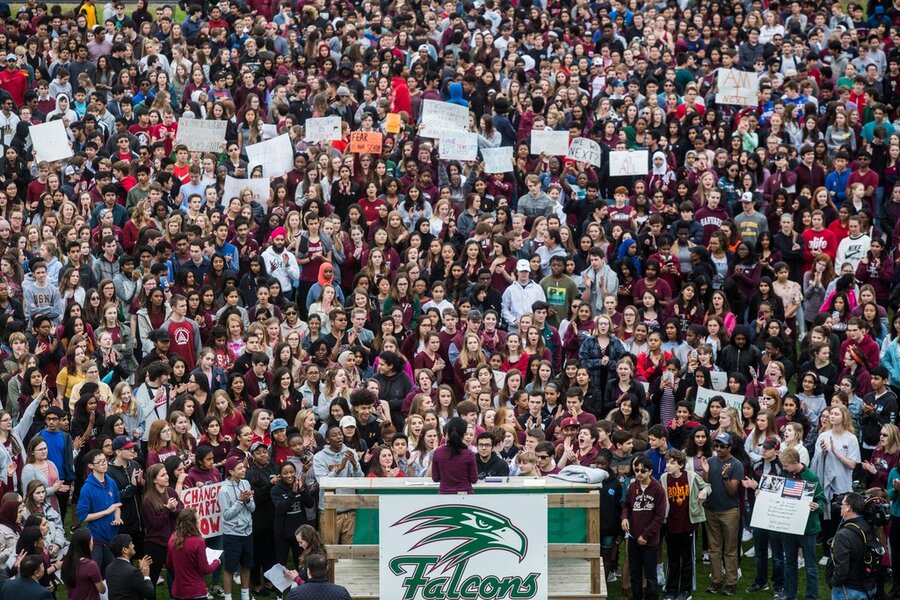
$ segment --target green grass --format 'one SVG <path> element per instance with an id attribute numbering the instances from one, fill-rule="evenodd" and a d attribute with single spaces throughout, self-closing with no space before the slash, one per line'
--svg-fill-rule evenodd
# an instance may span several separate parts
<path id="1" fill-rule="evenodd" d="M 753 582 L 757 573 L 755 558 L 742 557 L 740 561 L 741 576 L 737 584 L 735 598 L 751 600 L 772 600 L 773 594 L 771 587 L 771 576 L 772 562 L 769 558 L 769 590 L 750 594 L 745 591 Z M 711 580 L 710 566 L 701 562 L 702 550 L 700 535 L 697 535 L 696 566 L 697 586 L 692 595 L 694 600 L 708 600 L 726 598 L 720 594 L 710 594 L 705 591 Z M 831 590 L 824 581 L 824 568 L 812 564 L 812 568 L 817 568 L 819 573 L 817 598 L 826 599 L 831 598 Z M 806 578 L 805 569 L 811 567 L 808 565 L 798 571 L 798 599 L 805 599 Z M 622 597 L 621 592 L 621 579 L 615 582 L 607 584 L 608 590 L 608 598 L 616 600 Z M 752 542 L 741 543 L 745 553 L 754 546 Z M 619 567 L 621 572 L 622 557 L 620 556 Z M 821 551 L 819 547 L 817 556 L 821 557 Z M 662 588 L 658 597 L 663 598 Z"/>

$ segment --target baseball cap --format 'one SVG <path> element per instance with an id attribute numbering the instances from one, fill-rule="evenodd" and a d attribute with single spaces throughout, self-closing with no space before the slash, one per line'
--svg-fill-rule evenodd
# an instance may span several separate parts
<path id="1" fill-rule="evenodd" d="M 775 449 L 776 451 L 780 449 L 780 443 L 777 438 L 771 437 L 773 438 L 768 438 L 764 441 L 762 445 L 763 449 Z"/>
<path id="2" fill-rule="evenodd" d="M 254 452 L 260 448 L 264 448 L 267 449 L 268 447 L 266 444 L 260 441 L 257 441 L 250 446 L 250 453 Z"/>
<path id="3" fill-rule="evenodd" d="M 339 427 L 342 429 L 348 427 L 357 427 L 357 423 L 355 417 L 350 415 L 346 415 L 342 417 L 339 423 Z"/>
<path id="4" fill-rule="evenodd" d="M 149 339 L 154 342 L 170 342 L 171 340 L 170 336 L 167 330 L 163 329 L 159 329 L 151 332 L 148 336 Z"/>
<path id="5" fill-rule="evenodd" d="M 576 418 L 570 417 L 566 417 L 568 418 L 563 419 L 560 425 L 561 428 L 572 427 L 578 427 L 579 424 Z"/>
<path id="6" fill-rule="evenodd" d="M 14 53 L 10 53 L 6 55 L 6 60 L 8 61 L 12 60 L 13 61 L 17 60 L 17 55 Z"/>
<path id="7" fill-rule="evenodd" d="M 746 203 L 754 202 L 753 201 L 753 196 L 752 192 L 744 192 L 741 197 L 741 202 Z"/>
<path id="8" fill-rule="evenodd" d="M 350 96 L 350 91 L 348 90 L 350 89 L 345 86 L 339 86 L 337 90 L 337 95 L 340 96 Z"/>
<path id="9" fill-rule="evenodd" d="M 287 429 L 288 425 L 287 420 L 280 418 L 276 418 L 278 419 L 273 420 L 270 426 L 270 433 L 281 429 Z"/>
<path id="10" fill-rule="evenodd" d="M 724 444 L 730 446 L 732 442 L 731 434 L 723 432 L 724 433 L 720 433 L 715 437 L 714 442 Z"/>
<path id="11" fill-rule="evenodd" d="M 132 448 L 136 446 L 137 444 L 127 436 L 121 435 L 114 438 L 112 443 L 112 447 L 113 451 L 122 450 Z"/>
<path id="12" fill-rule="evenodd" d="M 231 456 L 226 459 L 224 466 L 227 473 L 235 469 L 236 467 L 243 462 L 242 458 L 235 456 Z"/>
<path id="13" fill-rule="evenodd" d="M 524 259 L 520 259 L 516 264 L 516 270 L 517 272 L 521 271 L 525 271 L 530 272 L 530 265 L 529 261 Z"/>

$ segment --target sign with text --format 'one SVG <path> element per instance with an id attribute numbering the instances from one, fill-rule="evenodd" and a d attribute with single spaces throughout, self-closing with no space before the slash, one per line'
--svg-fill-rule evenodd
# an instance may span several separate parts
<path id="1" fill-rule="evenodd" d="M 804 534 L 811 509 L 810 504 L 814 499 L 816 486 L 815 482 L 809 482 L 770 475 L 763 475 L 759 483 L 759 492 L 756 496 L 751 521 L 751 527 L 795 535 Z"/>
<path id="2" fill-rule="evenodd" d="M 569 136 L 568 131 L 538 130 L 531 131 L 531 143 L 530 147 L 532 155 L 544 154 L 551 156 L 566 156 L 569 148 Z"/>
<path id="3" fill-rule="evenodd" d="M 373 132 L 355 131 L 350 133 L 349 140 L 349 151 L 352 153 L 366 153 L 380 155 L 382 150 L 383 135 L 379 132 Z"/>
<path id="4" fill-rule="evenodd" d="M 228 121 L 224 120 L 204 120 L 193 118 L 181 118 L 178 122 L 178 141 L 184 144 L 192 151 L 217 153 L 222 151 L 222 147 L 225 142 L 225 138 Z"/>
<path id="5" fill-rule="evenodd" d="M 756 106 L 758 102 L 758 79 L 755 73 L 742 71 L 735 69 L 719 68 L 717 72 L 717 92 L 715 98 L 716 104 L 730 104 L 744 106 Z"/>
<path id="6" fill-rule="evenodd" d="M 548 598 L 547 496 L 540 494 L 511 495 L 481 495 L 435 496 L 431 495 L 383 496 L 379 497 L 379 522 L 380 546 L 379 571 L 380 598 L 411 600 L 422 598 L 467 598 L 473 600 L 508 598 L 543 600 Z"/>
<path id="7" fill-rule="evenodd" d="M 442 160 L 454 160 L 471 161 L 477 159 L 478 143 L 478 139 L 477 134 L 465 131 L 445 131 L 440 135 L 439 150 L 439 158 Z"/>
<path id="8" fill-rule="evenodd" d="M 574 160 L 588 163 L 596 167 L 600 167 L 602 154 L 599 144 L 587 138 L 574 138 L 568 148 L 567 158 Z"/>
<path id="9" fill-rule="evenodd" d="M 248 162 L 262 165 L 264 177 L 278 177 L 283 175 L 293 168 L 293 159 L 294 151 L 290 136 L 286 133 L 269 140 L 251 145 L 246 147 Z"/>
<path id="10" fill-rule="evenodd" d="M 464 131 L 468 129 L 469 123 L 469 113 L 468 108 L 460 105 L 434 100 L 424 100 L 422 106 L 422 112 L 421 125 L 426 129 L 433 132 L 440 132 L 451 130 Z"/>
<path id="11" fill-rule="evenodd" d="M 38 125 L 31 125 L 29 129 L 36 160 L 50 162 L 64 159 L 73 156 L 73 151 L 64 126 L 62 120 L 59 119 Z"/>
<path id="12" fill-rule="evenodd" d="M 644 175 L 648 174 L 648 168 L 649 152 L 645 150 L 632 151 L 628 150 L 624 151 L 611 151 L 609 154 L 609 172 L 610 176 L 629 176 Z"/>
<path id="13" fill-rule="evenodd" d="M 253 199 L 266 209 L 268 203 L 270 191 L 270 182 L 265 178 L 238 179 L 227 175 L 224 184 L 223 200 L 226 207 L 231 198 L 237 197 L 241 198 L 242 193 L 245 189 L 249 189 L 253 195 Z"/>
<path id="14" fill-rule="evenodd" d="M 741 414 L 744 397 L 738 394 L 733 394 L 701 387 L 697 391 L 694 409 L 694 414 L 702 418 L 706 412 L 710 401 L 713 397 L 718 396 L 724 398 L 726 407 L 734 408 Z"/>
<path id="15" fill-rule="evenodd" d="M 401 117 L 399 113 L 388 113 L 386 118 L 385 129 L 387 133 L 392 134 L 396 134 L 400 132 L 402 124 Z"/>
<path id="16" fill-rule="evenodd" d="M 221 528 L 222 508 L 218 501 L 218 497 L 224 483 L 220 483 L 210 484 L 197 487 L 184 489 L 181 494 L 181 500 L 186 508 L 192 508 L 196 510 L 200 521 L 200 531 L 204 539 L 222 535 Z"/>
<path id="17" fill-rule="evenodd" d="M 513 146 L 489 148 L 482 148 L 481 152 L 484 163 L 484 173 L 493 174 L 511 172 L 513 171 Z"/>
<path id="18" fill-rule="evenodd" d="M 336 116 L 329 117 L 310 118 L 305 121 L 305 131 L 304 140 L 311 143 L 323 141 L 332 141 L 341 139 L 341 118 Z"/>
<path id="19" fill-rule="evenodd" d="M 720 391 L 724 391 L 727 386 L 728 374 L 723 371 L 710 371 L 710 377 L 712 386 L 714 390 Z"/>

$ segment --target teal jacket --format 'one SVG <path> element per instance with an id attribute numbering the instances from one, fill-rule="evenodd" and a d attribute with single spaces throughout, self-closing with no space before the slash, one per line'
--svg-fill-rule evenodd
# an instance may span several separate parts
<path id="1" fill-rule="evenodd" d="M 895 491 L 893 483 L 900 478 L 900 468 L 895 467 L 890 470 L 886 485 L 886 489 L 891 503 L 890 507 L 891 517 L 900 517 L 900 492 Z"/>

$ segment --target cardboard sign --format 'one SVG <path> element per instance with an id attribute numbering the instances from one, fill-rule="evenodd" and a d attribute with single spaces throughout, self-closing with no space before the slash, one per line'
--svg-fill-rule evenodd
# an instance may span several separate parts
<path id="1" fill-rule="evenodd" d="M 226 130 L 228 122 L 224 120 L 204 120 L 193 118 L 181 118 L 178 122 L 178 142 L 185 144 L 190 151 L 210 152 L 219 153 L 225 141 Z"/>
<path id="2" fill-rule="evenodd" d="M 402 124 L 401 117 L 399 113 L 388 113 L 386 119 L 385 128 L 387 133 L 391 134 L 395 134 L 400 133 Z"/>
<path id="3" fill-rule="evenodd" d="M 715 396 L 721 396 L 725 401 L 726 408 L 734 408 L 741 414 L 744 397 L 740 395 L 718 391 L 701 387 L 697 389 L 697 392 L 694 409 L 694 414 L 701 418 L 705 415 L 710 401 Z"/>
<path id="4" fill-rule="evenodd" d="M 72 148 L 61 118 L 50 122 L 37 125 L 31 125 L 29 129 L 36 160 L 51 162 L 68 158 L 73 156 Z"/>
<path id="5" fill-rule="evenodd" d="M 266 210 L 270 192 L 270 184 L 267 178 L 245 179 L 234 178 L 230 176 L 226 176 L 223 194 L 223 202 L 226 207 L 230 199 L 236 197 L 241 198 L 241 193 L 245 188 L 250 189 L 253 194 L 253 199 L 261 205 Z"/>
<path id="6" fill-rule="evenodd" d="M 599 144 L 588 138 L 574 138 L 568 148 L 567 158 L 578 161 L 588 163 L 596 167 L 600 167 L 602 154 Z"/>
<path id="7" fill-rule="evenodd" d="M 278 177 L 283 175 L 293 168 L 294 150 L 289 135 L 286 133 L 272 139 L 255 144 L 246 147 L 248 162 L 262 165 L 264 177 Z"/>
<path id="8" fill-rule="evenodd" d="M 531 144 L 530 146 L 532 155 L 545 154 L 552 156 L 566 156 L 569 148 L 569 135 L 567 131 L 540 130 L 532 130 L 531 135 Z"/>
<path id="9" fill-rule="evenodd" d="M 220 483 L 210 484 L 198 487 L 184 489 L 181 494 L 181 500 L 186 508 L 194 508 L 197 512 L 200 523 L 200 531 L 204 539 L 222 535 L 221 528 L 222 508 L 217 500 L 224 483 Z"/>
<path id="10" fill-rule="evenodd" d="M 723 68 L 719 68 L 717 72 L 717 92 L 715 98 L 716 104 L 731 104 L 743 106 L 756 106 L 758 102 L 758 79 L 755 73 Z"/>
<path id="11" fill-rule="evenodd" d="M 711 371 L 710 376 L 711 382 L 713 389 L 720 392 L 725 390 L 727 386 L 728 374 L 723 371 Z"/>
<path id="12" fill-rule="evenodd" d="M 468 129 L 469 121 L 469 111 L 467 107 L 445 102 L 433 100 L 424 100 L 422 106 L 421 126 L 433 132 L 440 132 L 448 130 L 464 131 Z"/>
<path id="13" fill-rule="evenodd" d="M 336 116 L 331 117 L 311 118 L 306 120 L 304 140 L 311 143 L 316 143 L 322 141 L 332 141 L 341 139 L 341 118 Z"/>
<path id="14" fill-rule="evenodd" d="M 513 172 L 513 146 L 508 147 L 488 148 L 482 148 L 481 152 L 484 163 L 484 171 L 489 174 Z"/>
<path id="15" fill-rule="evenodd" d="M 381 155 L 383 138 L 381 132 L 371 132 L 355 131 L 350 133 L 349 140 L 349 152 L 362 154 L 367 153 L 377 155 Z"/>
<path id="16" fill-rule="evenodd" d="M 611 151 L 609 154 L 609 164 L 610 176 L 629 176 L 644 175 L 648 174 L 649 168 L 649 152 L 645 150 L 631 151 Z"/>
<path id="17" fill-rule="evenodd" d="M 810 505 L 814 500 L 816 483 L 770 475 L 763 475 L 759 482 L 759 491 L 756 496 L 751 521 L 751 527 L 795 535 L 803 535 L 810 515 Z"/>
<path id="18" fill-rule="evenodd" d="M 477 159 L 478 143 L 477 134 L 464 131 L 444 131 L 440 137 L 439 152 L 439 158 L 442 160 L 457 160 L 469 161 Z"/>

